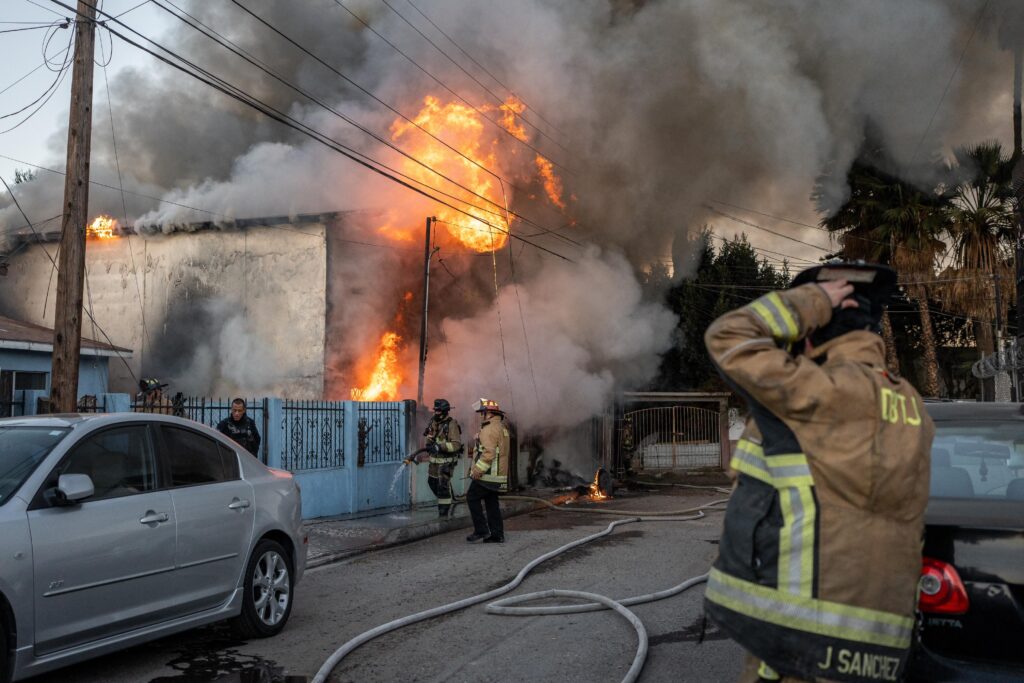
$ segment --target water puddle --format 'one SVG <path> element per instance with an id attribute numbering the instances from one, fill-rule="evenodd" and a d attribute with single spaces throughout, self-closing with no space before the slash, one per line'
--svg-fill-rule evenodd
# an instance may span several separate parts
<path id="1" fill-rule="evenodd" d="M 283 668 L 275 662 L 256 655 L 242 653 L 237 649 L 246 643 L 235 638 L 227 628 L 215 627 L 198 630 L 180 642 L 177 648 L 178 656 L 167 662 L 167 666 L 174 670 L 175 674 L 151 679 L 150 683 L 307 683 L 309 679 L 305 676 L 286 675 Z"/>

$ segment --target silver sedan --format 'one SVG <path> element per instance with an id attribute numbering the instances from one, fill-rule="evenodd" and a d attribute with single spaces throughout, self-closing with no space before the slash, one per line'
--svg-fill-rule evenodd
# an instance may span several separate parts
<path id="1" fill-rule="evenodd" d="M 218 432 L 188 420 L 152 414 L 111 414 L 0 419 L 0 681 L 17 680 L 193 627 L 229 618 L 244 638 L 275 636 L 286 624 L 294 598 L 294 589 L 304 570 L 307 546 L 302 527 L 299 488 L 289 473 L 269 468 Z"/>

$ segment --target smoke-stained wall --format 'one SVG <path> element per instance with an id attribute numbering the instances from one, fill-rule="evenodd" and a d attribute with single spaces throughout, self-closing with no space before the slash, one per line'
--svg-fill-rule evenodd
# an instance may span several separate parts
<path id="1" fill-rule="evenodd" d="M 113 357 L 110 362 L 111 390 L 135 393 L 137 378 L 153 376 L 171 384 L 171 390 L 201 396 L 255 395 L 270 390 L 292 398 L 320 398 L 323 392 L 326 295 L 326 243 L 323 223 L 226 229 L 88 241 L 86 304 L 113 344 L 134 350 L 127 364 Z M 48 326 L 53 324 L 56 279 L 47 252 L 54 254 L 56 243 L 28 245 L 11 258 L 7 277 L 0 279 L 0 312 L 11 317 Z M 107 341 L 85 316 L 82 335 Z"/>

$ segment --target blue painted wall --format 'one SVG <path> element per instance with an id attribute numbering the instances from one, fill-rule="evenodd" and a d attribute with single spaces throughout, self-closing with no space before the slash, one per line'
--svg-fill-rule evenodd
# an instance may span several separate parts
<path id="1" fill-rule="evenodd" d="M 109 390 L 109 357 L 83 355 L 79 368 L 79 396 L 106 394 Z M 51 353 L 45 352 L 0 349 L 0 370 L 6 370 L 51 373 Z M 14 401 L 21 402 L 24 397 L 24 391 L 15 391 Z M 30 415 L 35 412 L 34 407 L 28 411 Z M 21 414 L 16 405 L 15 414 Z M 48 386 L 44 394 L 48 394 Z"/>

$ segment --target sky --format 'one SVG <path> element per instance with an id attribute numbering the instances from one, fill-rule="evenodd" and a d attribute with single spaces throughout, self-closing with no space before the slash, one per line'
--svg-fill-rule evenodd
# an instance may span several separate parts
<path id="1" fill-rule="evenodd" d="M 73 27 L 55 30 L 35 29 L 0 34 L 3 58 L 0 75 L 0 112 L 7 114 L 17 111 L 47 92 L 54 82 L 56 74 L 43 65 L 43 41 L 49 37 L 49 58 L 58 65 L 62 61 Z M 68 108 L 70 98 L 71 78 L 70 71 L 49 98 L 21 113 L 0 120 L 0 154 L 35 164 L 46 165 L 54 159 L 55 152 L 66 144 Z M 5 0 L 0 5 L 0 31 L 28 28 L 33 25 L 20 22 L 60 23 L 72 13 L 48 0 Z M 132 10 L 121 19 L 148 35 L 159 35 L 167 26 L 164 13 L 148 4 L 133 9 L 140 0 L 103 0 L 101 7 L 115 15 Z M 109 79 L 125 67 L 151 67 L 152 58 L 127 45 L 115 45 L 112 56 L 108 38 L 102 35 L 102 53 L 110 61 L 106 69 Z M 106 108 L 103 69 L 97 66 L 94 74 L 95 106 Z M 11 184 L 16 169 L 25 170 L 26 165 L 0 157 L 0 176 Z M 109 118 L 101 128 L 97 118 L 94 136 L 110 135 Z M 100 43 L 97 43 L 97 61 L 106 61 L 101 55 Z M 73 5 L 75 0 L 67 0 L 64 4 Z M 23 120 L 21 125 L 9 130 Z"/>

